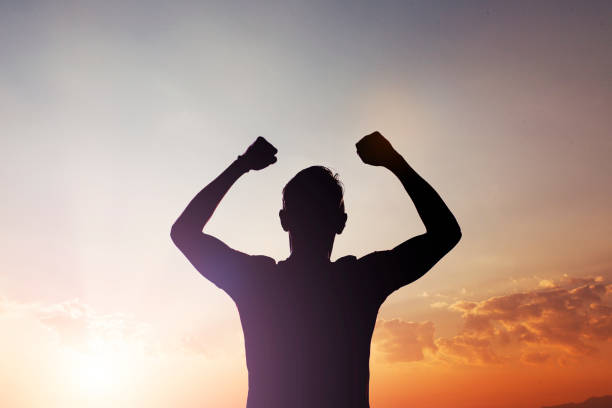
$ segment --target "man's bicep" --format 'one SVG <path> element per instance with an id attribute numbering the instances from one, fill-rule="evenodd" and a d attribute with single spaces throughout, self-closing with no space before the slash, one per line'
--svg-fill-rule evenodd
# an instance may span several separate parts
<path id="1" fill-rule="evenodd" d="M 233 249 L 217 238 L 208 234 L 199 233 L 177 238 L 173 237 L 174 242 L 193 266 L 197 269 L 199 273 L 220 288 L 231 294 L 237 291 L 237 289 L 245 284 L 244 280 L 250 275 L 249 270 L 253 262 L 253 256 L 241 252 Z"/>
<path id="2" fill-rule="evenodd" d="M 374 286 L 378 288 L 385 297 L 400 288 L 417 280 L 433 267 L 449 250 L 437 240 L 427 233 L 412 238 L 403 242 L 391 250 L 376 251 L 363 257 L 358 260 L 364 271 L 372 281 Z"/>

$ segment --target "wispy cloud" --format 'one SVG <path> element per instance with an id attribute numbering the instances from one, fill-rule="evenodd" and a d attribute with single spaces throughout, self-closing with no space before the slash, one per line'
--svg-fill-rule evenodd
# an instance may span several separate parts
<path id="1" fill-rule="evenodd" d="M 68 407 L 85 406 L 93 408 L 108 406 L 140 406 L 154 408 L 169 406 L 220 406 L 220 400 L 229 400 L 219 392 L 223 386 L 236 381 L 236 361 L 239 357 L 216 356 L 218 345 L 204 342 L 202 336 L 191 340 L 188 333 L 161 333 L 160 328 L 129 315 L 120 313 L 104 314 L 78 299 L 51 304 L 20 302 L 0 297 L 0 385 L 4 391 L 0 393 L 0 407 L 15 407 L 27 406 Z M 229 398 L 241 399 L 242 394 Z M 175 373 L 181 372 L 180 379 Z M 231 366 L 235 371 L 226 369 Z M 206 358 L 199 358 L 204 353 Z"/>
<path id="2" fill-rule="evenodd" d="M 434 324 L 430 321 L 421 323 L 409 322 L 398 319 L 387 320 L 379 319 L 376 324 L 375 335 L 373 340 L 376 344 L 378 349 L 384 353 L 390 362 L 405 362 L 418 361 L 423 359 L 425 350 L 433 352 L 437 351 L 437 347 L 434 342 Z"/>
<path id="3" fill-rule="evenodd" d="M 103 348 L 109 351 L 127 351 L 144 355 L 151 355 L 174 352 L 214 355 L 214 351 L 209 349 L 216 346 L 209 341 L 205 341 L 209 337 L 187 333 L 177 333 L 173 336 L 159 336 L 159 329 L 128 314 L 122 313 L 103 314 L 98 312 L 93 308 L 79 299 L 74 299 L 51 304 L 19 302 L 0 297 L 0 330 L 10 322 L 28 321 L 41 327 L 47 334 L 47 340 L 59 347 L 72 349 L 81 352 L 96 352 Z"/>
<path id="4" fill-rule="evenodd" d="M 462 329 L 455 336 L 434 338 L 434 324 L 430 322 L 408 322 L 397 319 L 388 321 L 380 320 L 377 326 L 379 333 L 373 339 L 391 362 L 416 361 L 425 359 L 424 349 L 431 351 L 432 359 L 465 364 L 493 364 L 516 361 L 528 364 L 546 363 L 556 356 L 558 364 L 565 364 L 569 358 L 597 355 L 600 345 L 612 339 L 612 308 L 611 304 L 612 285 L 603 278 L 573 278 L 565 276 L 557 282 L 549 281 L 533 290 L 493 297 L 479 301 L 459 300 L 449 305 L 439 302 L 432 304 L 433 308 L 444 308 L 461 313 Z"/>

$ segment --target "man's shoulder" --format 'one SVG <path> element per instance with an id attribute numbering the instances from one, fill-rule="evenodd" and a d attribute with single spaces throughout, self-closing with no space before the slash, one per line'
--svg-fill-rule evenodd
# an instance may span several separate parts
<path id="1" fill-rule="evenodd" d="M 357 260 L 356 256 L 352 255 L 346 255 L 344 256 L 339 258 L 335 261 L 333 261 L 337 264 L 345 264 L 353 262 Z"/>
<path id="2" fill-rule="evenodd" d="M 346 255 L 339 258 L 333 263 L 336 267 L 337 269 L 341 270 L 354 272 L 358 264 L 356 256 L 352 255 Z"/>
<path id="3" fill-rule="evenodd" d="M 347 255 L 337 259 L 335 263 L 340 266 L 347 267 L 351 269 L 367 272 L 374 269 L 378 269 L 388 256 L 388 251 L 375 251 L 359 257 L 352 255 Z"/>
<path id="4" fill-rule="evenodd" d="M 252 261 L 258 265 L 264 266 L 273 267 L 277 265 L 277 261 L 274 259 L 268 256 L 264 255 L 251 255 L 250 257 Z"/>

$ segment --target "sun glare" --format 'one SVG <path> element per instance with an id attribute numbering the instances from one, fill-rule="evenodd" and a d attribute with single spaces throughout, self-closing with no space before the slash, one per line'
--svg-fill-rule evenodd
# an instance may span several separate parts
<path id="1" fill-rule="evenodd" d="M 101 347 L 99 343 L 94 349 L 90 349 L 86 351 L 80 351 L 70 350 L 67 368 L 67 372 L 74 394 L 86 397 L 108 397 L 120 394 L 129 379 L 127 374 L 129 357 L 126 353 L 112 347 Z"/>
<path id="2" fill-rule="evenodd" d="M 89 395 L 94 394 L 107 394 L 111 392 L 121 385 L 121 367 L 113 356 L 108 353 L 100 354 L 84 354 L 77 356 L 74 362 L 73 371 L 74 378 L 73 379 L 75 386 L 83 392 Z"/>

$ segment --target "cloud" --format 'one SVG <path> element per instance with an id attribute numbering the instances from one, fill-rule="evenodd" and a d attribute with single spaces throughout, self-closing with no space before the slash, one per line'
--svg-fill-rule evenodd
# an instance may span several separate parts
<path id="1" fill-rule="evenodd" d="M 430 322 L 408 322 L 397 319 L 378 322 L 374 340 L 378 348 L 385 353 L 389 362 L 416 361 L 425 359 L 424 350 L 429 350 L 432 358 L 451 363 L 480 364 L 497 364 L 514 361 L 530 364 L 542 364 L 556 360 L 561 365 L 585 356 L 595 356 L 603 344 L 612 340 L 612 285 L 601 277 L 591 278 L 572 278 L 565 276 L 558 282 L 548 282 L 532 290 L 493 297 L 480 301 L 459 300 L 448 306 L 439 301 L 430 305 L 435 308 L 446 307 L 450 310 L 461 313 L 463 327 L 455 336 L 434 338 L 434 324 Z"/>
<path id="2" fill-rule="evenodd" d="M 196 354 L 211 357 L 223 346 L 209 335 L 204 335 L 198 332 L 167 334 L 160 328 L 139 320 L 130 315 L 123 313 L 101 314 L 79 299 L 74 299 L 52 304 L 17 302 L 0 297 L 0 331 L 5 332 L 8 325 L 17 322 L 28 322 L 39 327 L 46 332 L 46 340 L 52 342 L 56 347 L 69 349 L 83 353 L 90 352 L 107 351 L 135 353 L 139 355 L 183 354 L 192 355 Z M 14 333 L 15 337 L 19 338 L 19 333 Z"/>
<path id="3" fill-rule="evenodd" d="M 434 330 L 434 324 L 428 321 L 420 323 L 414 322 L 409 322 L 398 319 L 387 320 L 379 319 L 376 324 L 375 333 L 373 340 L 379 350 L 383 352 L 389 362 L 407 362 L 423 360 L 425 349 L 435 353 L 438 350 L 433 338 Z"/>
<path id="4" fill-rule="evenodd" d="M 181 333 L 163 333 L 150 325 L 125 314 L 102 314 L 78 299 L 52 304 L 17 302 L 0 297 L 0 382 L 3 386 L 0 396 L 0 407 L 53 407 L 84 406 L 94 408 L 110 406 L 138 406 L 156 408 L 171 406 L 222 406 L 221 401 L 228 398 L 220 392 L 230 384 L 235 390 L 235 372 L 241 368 L 232 361 L 195 358 L 197 351 L 181 340 Z"/>
<path id="5" fill-rule="evenodd" d="M 521 361 L 527 364 L 536 364 L 543 363 L 549 360 L 551 356 L 551 354 L 546 352 L 534 351 L 532 352 L 527 352 L 522 354 L 521 357 Z"/>
<path id="6" fill-rule="evenodd" d="M 556 286 L 552 280 L 544 279 L 542 280 L 540 280 L 539 285 L 540 287 L 545 288 L 553 288 Z"/>
<path id="7" fill-rule="evenodd" d="M 3 299 L 0 303 L 0 317 L 9 317 L 22 320 L 29 319 L 36 321 L 55 335 L 61 345 L 80 351 L 92 350 L 102 343 L 109 348 L 122 346 L 128 343 L 135 343 L 142 344 L 150 332 L 150 326 L 125 314 L 103 314 L 97 313 L 88 305 L 77 299 L 70 300 L 58 303 L 45 305 L 37 303 L 20 303 Z"/>
<path id="8" fill-rule="evenodd" d="M 440 351 L 438 358 L 447 361 L 452 360 L 456 362 L 458 360 L 464 363 L 481 363 L 492 364 L 504 362 L 506 359 L 495 353 L 491 339 L 486 336 L 482 336 L 472 333 L 462 333 L 450 338 L 440 338 L 435 341 Z"/>
<path id="9" fill-rule="evenodd" d="M 545 284 L 546 289 L 534 290 L 494 297 L 478 302 L 459 301 L 451 305 L 449 309 L 461 312 L 464 324 L 462 331 L 458 335 L 451 338 L 436 340 L 441 352 L 461 357 L 471 362 L 479 361 L 485 363 L 505 361 L 507 359 L 497 352 L 505 346 L 555 348 L 559 351 L 575 356 L 592 355 L 598 351 L 596 343 L 610 340 L 612 336 L 612 311 L 608 298 L 612 285 L 606 284 L 602 278 L 569 278 L 565 277 L 559 286 L 552 282 Z M 521 361 L 532 363 L 548 361 L 549 354 L 541 351 L 523 354 Z"/>

